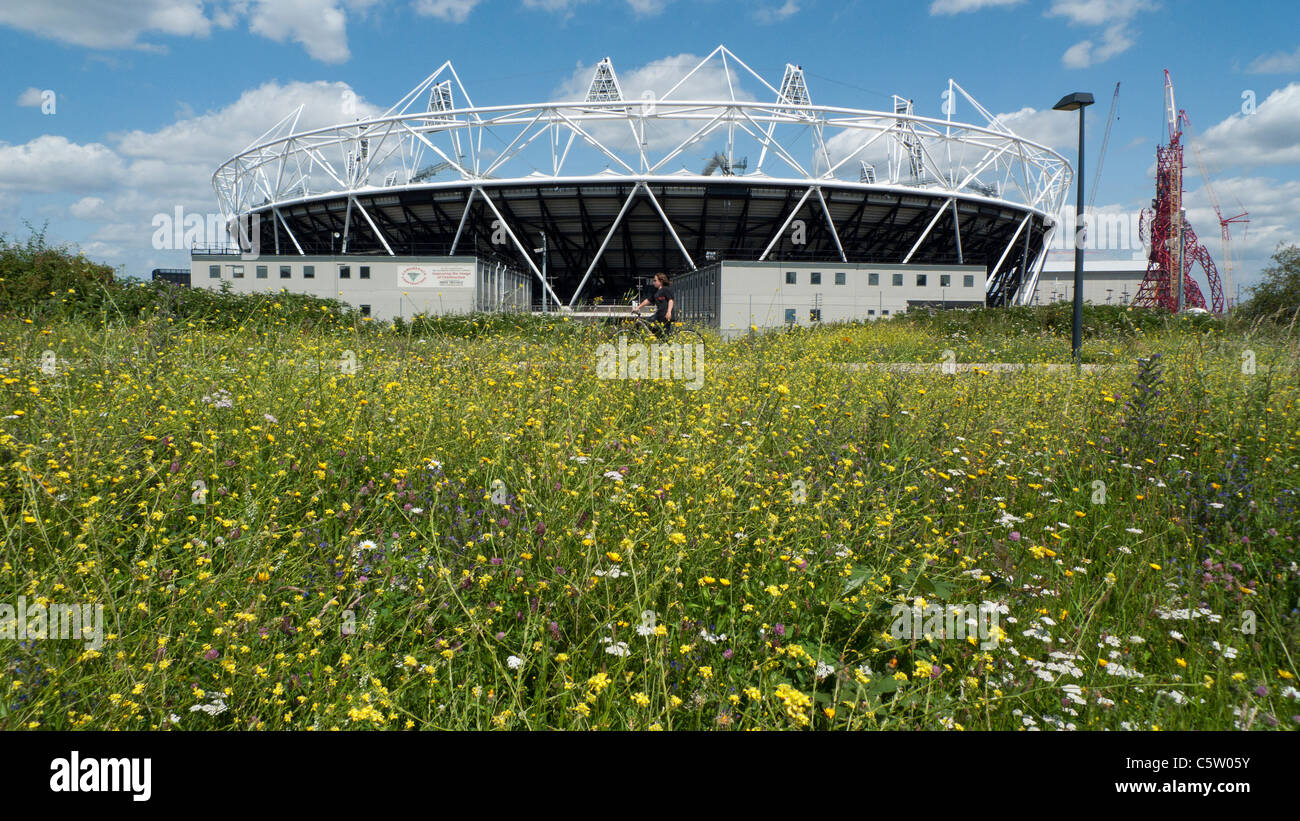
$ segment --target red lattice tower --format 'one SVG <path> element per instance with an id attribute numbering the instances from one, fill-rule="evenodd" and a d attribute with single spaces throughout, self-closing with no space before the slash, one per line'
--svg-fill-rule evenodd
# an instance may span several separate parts
<path id="1" fill-rule="evenodd" d="M 1223 293 L 1217 269 L 1208 251 L 1201 245 L 1184 212 L 1182 126 L 1186 119 L 1185 113 L 1175 108 L 1171 77 L 1165 70 L 1165 96 L 1169 143 L 1157 149 L 1156 192 L 1151 211 L 1142 213 L 1141 232 L 1144 238 L 1149 236 L 1148 269 L 1132 304 L 1142 307 L 1157 307 L 1178 311 L 1178 280 L 1182 281 L 1182 308 L 1208 308 L 1217 314 L 1224 311 Z M 1191 273 L 1194 264 L 1200 267 L 1211 289 L 1211 305 L 1207 306 L 1201 291 Z"/>

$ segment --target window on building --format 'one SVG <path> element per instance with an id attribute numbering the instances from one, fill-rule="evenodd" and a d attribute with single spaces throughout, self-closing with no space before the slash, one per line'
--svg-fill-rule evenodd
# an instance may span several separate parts
<path id="1" fill-rule="evenodd" d="M 264 265 L 258 265 L 255 272 L 256 278 L 263 279 L 268 278 L 268 267 Z"/>
<path id="2" fill-rule="evenodd" d="M 209 265 L 209 278 L 220 279 L 220 265 Z"/>
<path id="3" fill-rule="evenodd" d="M 875 316 L 876 312 L 875 309 L 869 309 L 868 311 L 868 315 L 871 316 Z"/>
<path id="4" fill-rule="evenodd" d="M 879 286 L 879 273 L 868 273 L 868 286 Z"/>
<path id="5" fill-rule="evenodd" d="M 882 311 L 882 315 L 886 316 L 890 315 L 890 311 L 886 309 Z"/>
<path id="6" fill-rule="evenodd" d="M 963 287 L 969 288 L 974 287 L 974 275 L 963 275 Z"/>
<path id="7" fill-rule="evenodd" d="M 821 322 L 821 309 L 817 308 L 812 308 L 814 309 L 810 309 L 809 318 L 810 322 Z"/>
<path id="8" fill-rule="evenodd" d="M 810 284 L 815 285 L 821 285 L 821 272 L 810 272 Z"/>
<path id="9" fill-rule="evenodd" d="M 940 277 L 940 286 L 943 288 L 951 287 L 951 275 L 941 274 Z"/>
<path id="10" fill-rule="evenodd" d="M 834 285 L 846 285 L 846 272 L 835 272 Z"/>
<path id="11" fill-rule="evenodd" d="M 368 304 L 361 304 L 360 307 L 360 312 L 362 317 L 371 317 L 371 306 Z"/>
<path id="12" fill-rule="evenodd" d="M 370 279 L 370 266 L 359 266 L 359 279 Z"/>
<path id="13" fill-rule="evenodd" d="M 345 265 L 341 265 L 339 268 L 339 279 L 350 279 L 350 266 Z"/>
<path id="14" fill-rule="evenodd" d="M 785 310 L 785 322 L 789 324 L 793 324 L 797 322 L 796 309 L 791 308 Z"/>
<path id="15" fill-rule="evenodd" d="M 797 273 L 793 271 L 787 271 L 785 275 L 785 280 L 786 284 L 796 284 L 797 280 Z"/>
<path id="16" fill-rule="evenodd" d="M 280 279 L 287 279 L 291 278 L 291 266 L 287 265 L 281 265 L 280 268 Z"/>
<path id="17" fill-rule="evenodd" d="M 926 287 L 927 283 L 927 274 L 916 274 L 916 287 Z"/>
<path id="18" fill-rule="evenodd" d="M 892 274 L 892 286 L 903 286 L 903 274 L 899 273 Z"/>
<path id="19" fill-rule="evenodd" d="M 231 266 L 232 276 L 234 278 L 244 278 L 244 266 Z"/>
<path id="20" fill-rule="evenodd" d="M 314 265 L 304 265 L 303 272 L 303 279 L 314 279 Z"/>

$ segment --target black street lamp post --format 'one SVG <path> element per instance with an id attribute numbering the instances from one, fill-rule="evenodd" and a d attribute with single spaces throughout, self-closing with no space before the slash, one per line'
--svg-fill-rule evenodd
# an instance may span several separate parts
<path id="1" fill-rule="evenodd" d="M 1086 238 L 1086 232 L 1084 218 L 1084 109 L 1095 101 L 1092 94 L 1084 92 L 1078 92 L 1065 96 L 1054 106 L 1054 110 L 1063 111 L 1079 110 L 1079 128 L 1077 174 L 1076 228 L 1074 237 L 1075 255 L 1072 336 L 1072 353 L 1075 363 L 1079 363 L 1081 355 L 1081 340 L 1084 243 Z"/>

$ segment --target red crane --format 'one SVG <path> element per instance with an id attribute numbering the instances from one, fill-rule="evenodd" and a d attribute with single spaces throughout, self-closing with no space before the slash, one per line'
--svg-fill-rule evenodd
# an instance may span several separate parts
<path id="1" fill-rule="evenodd" d="M 1176 108 L 1172 81 L 1169 72 L 1165 70 L 1165 105 L 1169 142 L 1157 148 L 1156 193 L 1150 211 L 1143 210 L 1140 233 L 1150 238 L 1147 273 L 1132 304 L 1142 307 L 1158 307 L 1176 311 L 1191 307 L 1211 310 L 1216 314 L 1224 311 L 1223 293 L 1217 269 L 1208 251 L 1200 243 L 1185 214 L 1183 180 L 1184 167 L 1182 137 L 1186 113 Z M 1191 275 L 1193 265 L 1199 265 L 1211 290 L 1211 302 L 1208 306 L 1195 279 Z"/>

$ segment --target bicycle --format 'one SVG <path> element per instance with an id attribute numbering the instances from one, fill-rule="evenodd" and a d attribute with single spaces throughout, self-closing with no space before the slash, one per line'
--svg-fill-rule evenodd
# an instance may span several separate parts
<path id="1" fill-rule="evenodd" d="M 675 321 L 666 331 L 661 324 L 650 319 L 635 311 L 631 311 L 627 314 L 617 315 L 606 321 L 602 333 L 603 341 L 614 342 L 621 336 L 627 336 L 637 341 L 681 344 L 686 345 L 700 345 L 694 350 L 702 350 L 706 343 L 704 335 L 694 328 Z"/>

